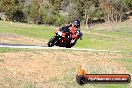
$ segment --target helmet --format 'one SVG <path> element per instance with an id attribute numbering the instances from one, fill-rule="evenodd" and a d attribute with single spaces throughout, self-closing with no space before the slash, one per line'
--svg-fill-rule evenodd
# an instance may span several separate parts
<path id="1" fill-rule="evenodd" d="M 78 19 L 73 22 L 74 27 L 78 28 L 79 26 L 80 28 L 80 20 Z"/>

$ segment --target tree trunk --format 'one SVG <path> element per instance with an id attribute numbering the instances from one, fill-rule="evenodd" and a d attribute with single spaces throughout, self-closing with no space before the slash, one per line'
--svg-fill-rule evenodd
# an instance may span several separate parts
<path id="1" fill-rule="evenodd" d="M 122 16 L 119 12 L 119 18 L 120 16 L 119 21 L 122 22 Z"/>
<path id="2" fill-rule="evenodd" d="M 86 16 L 86 27 L 88 30 L 88 16 Z"/>
<path id="3" fill-rule="evenodd" d="M 109 11 L 107 16 L 108 22 L 110 22 L 110 13 Z"/>
<path id="4" fill-rule="evenodd" d="M 116 14 L 115 17 L 116 22 L 118 22 L 118 14 Z"/>

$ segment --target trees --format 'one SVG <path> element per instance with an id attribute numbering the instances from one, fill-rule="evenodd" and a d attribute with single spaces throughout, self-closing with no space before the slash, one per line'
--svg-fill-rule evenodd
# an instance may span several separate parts
<path id="1" fill-rule="evenodd" d="M 59 26 L 63 23 L 64 23 L 63 21 L 64 17 L 62 17 L 62 16 L 59 12 L 60 4 L 58 4 L 59 0 L 28 0 L 24 2 L 23 12 L 25 13 L 26 17 L 28 23 L 43 24 L 55 25 Z"/>
<path id="2" fill-rule="evenodd" d="M 1 0 L 0 3 L 0 11 L 5 13 L 6 17 L 6 20 L 19 21 L 23 21 L 24 17 L 24 15 L 21 9 L 21 6 L 18 0 Z M 19 7 L 19 5 L 20 5 L 20 6 Z"/>
<path id="3" fill-rule="evenodd" d="M 121 1 L 123 0 L 113 0 L 115 1 L 111 0 L 104 0 L 100 2 L 99 7 L 101 9 L 104 11 L 104 15 L 106 19 L 106 21 L 113 22 L 117 21 L 116 22 L 120 21 L 121 22 L 124 18 L 123 17 L 125 16 L 125 12 L 128 10 L 126 4 Z"/>
<path id="4" fill-rule="evenodd" d="M 5 12 L 5 13 L 8 17 L 7 16 L 7 20 L 10 20 L 12 16 L 13 12 L 14 13 L 16 9 L 15 3 L 16 5 L 15 0 L 9 0 L 11 1 L 7 0 L 1 0 L 0 3 L 0 8 L 1 12 Z"/>
<path id="5" fill-rule="evenodd" d="M 125 12 L 132 9 L 132 0 L 0 0 L 0 12 L 4 12 L 6 15 L 6 20 L 16 21 L 23 22 L 33 23 L 38 24 L 46 24 L 55 25 L 59 26 L 59 25 L 67 23 L 70 19 L 75 20 L 73 19 L 80 18 L 82 22 L 86 24 L 86 26 L 93 24 L 95 18 L 98 19 L 105 19 L 105 21 L 113 22 L 117 22 L 122 21 L 126 18 L 123 18 L 126 16 Z"/>
<path id="6" fill-rule="evenodd" d="M 87 26 L 85 27 L 90 26 L 90 24 L 91 24 L 94 17 L 96 17 L 97 7 L 96 6 L 98 2 L 99 1 L 92 0 L 94 1 L 89 0 L 89 1 L 83 3 L 85 3 L 84 6 L 84 13 L 85 13 L 84 17 L 84 21 L 86 25 Z"/>
<path id="7" fill-rule="evenodd" d="M 128 8 L 132 10 L 132 0 L 123 0 L 123 1 L 127 6 Z"/>
<path id="8" fill-rule="evenodd" d="M 42 23 L 42 18 L 41 13 L 42 15 L 41 10 L 41 5 L 40 7 L 41 4 L 42 3 L 37 0 L 33 0 L 31 1 L 26 1 L 24 2 L 24 6 L 23 10 L 27 18 L 27 22 L 32 23 L 34 23 L 39 24 L 37 23 Z"/>

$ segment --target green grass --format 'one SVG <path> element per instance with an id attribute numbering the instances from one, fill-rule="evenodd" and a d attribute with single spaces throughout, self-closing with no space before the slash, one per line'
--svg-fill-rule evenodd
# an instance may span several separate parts
<path id="1" fill-rule="evenodd" d="M 29 49 L 25 49 L 13 48 L 0 48 L 0 53 L 11 52 L 15 52 L 26 51 L 24 52 L 28 51 L 32 51 Z"/>
<path id="2" fill-rule="evenodd" d="M 121 58 L 121 60 L 119 62 L 124 64 L 125 68 L 129 71 L 132 72 L 132 67 L 131 69 L 132 63 L 132 57 L 127 57 L 127 56 L 123 58 Z"/>
<path id="3" fill-rule="evenodd" d="M 111 30 L 102 30 L 104 31 L 98 30 L 88 30 L 82 29 L 82 30 L 84 33 L 83 40 L 78 40 L 76 45 L 73 47 L 82 48 L 89 48 L 98 49 L 103 50 L 101 49 L 108 50 L 118 50 L 128 52 L 132 52 L 132 31 L 131 33 L 132 29 L 127 23 L 127 27 L 125 23 L 125 25 L 117 29 Z M 29 24 L 21 23 L 14 23 L 14 21 L 11 25 L 11 22 L 5 21 L 0 21 L 0 34 L 7 33 L 11 33 L 24 36 L 31 38 L 34 38 L 44 40 L 48 40 L 52 37 L 54 36 L 54 32 L 57 27 L 42 25 Z M 99 35 L 96 35 L 97 34 Z"/>
<path id="4" fill-rule="evenodd" d="M 132 63 L 132 58 L 124 58 L 120 61 L 128 63 Z"/>
<path id="5" fill-rule="evenodd" d="M 108 86 L 108 84 L 103 88 L 129 88 L 128 84 L 109 84 Z"/>
<path id="6" fill-rule="evenodd" d="M 53 37 L 53 33 L 55 28 L 51 26 L 50 28 L 50 26 L 40 25 L 30 24 L 18 23 L 14 23 L 10 24 L 12 23 L 5 21 L 7 22 L 1 21 L 0 22 L 0 26 L 1 24 L 0 29 L 0 34 L 5 33 L 11 33 L 20 35 L 34 38 L 47 39 L 49 39 L 52 35 Z"/>
<path id="7" fill-rule="evenodd" d="M 129 35 L 128 33 L 127 37 L 125 33 L 125 35 L 118 34 L 115 32 L 110 33 L 110 31 L 105 31 L 105 33 L 103 32 L 99 33 L 98 31 L 85 31 L 84 34 L 82 42 L 80 39 L 78 42 L 76 46 L 74 47 L 89 48 L 100 49 L 100 50 L 104 49 L 109 50 L 115 50 L 128 51 L 132 51 L 132 45 L 131 47 L 132 43 L 132 35 Z M 95 35 L 94 33 L 98 33 L 100 35 Z M 105 35 L 107 36 L 102 36 Z"/>

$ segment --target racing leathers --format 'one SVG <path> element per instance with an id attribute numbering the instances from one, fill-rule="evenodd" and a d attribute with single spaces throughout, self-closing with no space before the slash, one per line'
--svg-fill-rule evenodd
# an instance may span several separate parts
<path id="1" fill-rule="evenodd" d="M 71 23 L 69 25 L 65 26 L 64 27 L 64 28 L 69 29 L 71 27 L 70 33 L 70 37 L 71 43 L 76 43 L 76 41 L 79 37 L 82 41 L 82 37 L 83 35 L 81 31 L 80 32 L 80 27 L 75 28 L 77 27 L 73 26 L 75 25 Z"/>

